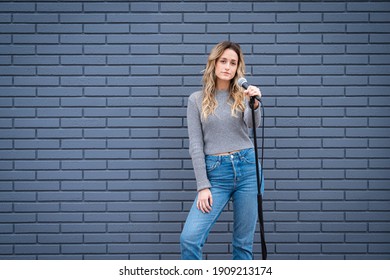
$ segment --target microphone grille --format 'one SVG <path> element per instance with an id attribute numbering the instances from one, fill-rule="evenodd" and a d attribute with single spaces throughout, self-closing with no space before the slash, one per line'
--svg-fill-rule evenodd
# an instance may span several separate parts
<path id="1" fill-rule="evenodd" d="M 239 81 L 237 81 L 239 86 L 241 86 L 248 81 L 243 77 L 242 77 L 237 80 Z"/>

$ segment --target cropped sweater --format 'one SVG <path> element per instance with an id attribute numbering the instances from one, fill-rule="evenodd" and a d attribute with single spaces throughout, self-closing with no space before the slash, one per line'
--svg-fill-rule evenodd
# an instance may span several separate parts
<path id="1" fill-rule="evenodd" d="M 244 112 L 237 112 L 237 117 L 231 115 L 231 105 L 234 101 L 230 99 L 228 91 L 216 91 L 216 99 L 218 104 L 214 114 L 208 116 L 207 120 L 202 120 L 201 116 L 203 95 L 203 91 L 197 91 L 189 96 L 187 108 L 187 122 L 189 138 L 189 152 L 192 160 L 198 191 L 207 188 L 212 188 L 207 176 L 205 160 L 205 155 L 209 155 L 222 153 L 254 147 L 249 135 L 248 129 L 253 127 L 251 110 L 247 101 Z M 255 111 L 255 126 L 258 127 L 260 125 L 261 115 L 259 106 Z"/>

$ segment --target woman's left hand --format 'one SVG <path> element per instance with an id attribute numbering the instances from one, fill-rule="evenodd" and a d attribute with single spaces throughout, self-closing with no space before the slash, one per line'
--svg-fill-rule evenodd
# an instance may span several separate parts
<path id="1" fill-rule="evenodd" d="M 253 96 L 259 96 L 260 98 L 262 97 L 260 89 L 258 87 L 251 85 L 244 91 L 244 93 L 248 99 Z M 255 100 L 255 110 L 258 107 L 259 103 L 259 102 L 256 98 Z"/>

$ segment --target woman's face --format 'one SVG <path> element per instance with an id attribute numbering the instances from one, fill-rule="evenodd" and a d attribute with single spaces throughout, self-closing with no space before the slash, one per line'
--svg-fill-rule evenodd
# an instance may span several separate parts
<path id="1" fill-rule="evenodd" d="M 217 78 L 218 79 L 224 81 L 229 81 L 234 78 L 235 75 L 237 70 L 238 64 L 238 56 L 236 52 L 231 49 L 226 49 L 221 56 L 217 59 L 215 69 L 215 74 Z"/>

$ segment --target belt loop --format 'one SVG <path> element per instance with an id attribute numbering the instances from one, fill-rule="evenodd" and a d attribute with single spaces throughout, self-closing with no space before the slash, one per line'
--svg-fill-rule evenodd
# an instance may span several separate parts
<path id="1" fill-rule="evenodd" d="M 243 154 L 242 156 L 243 150 L 241 150 L 238 152 L 239 154 L 240 159 L 242 162 L 243 158 Z"/>

